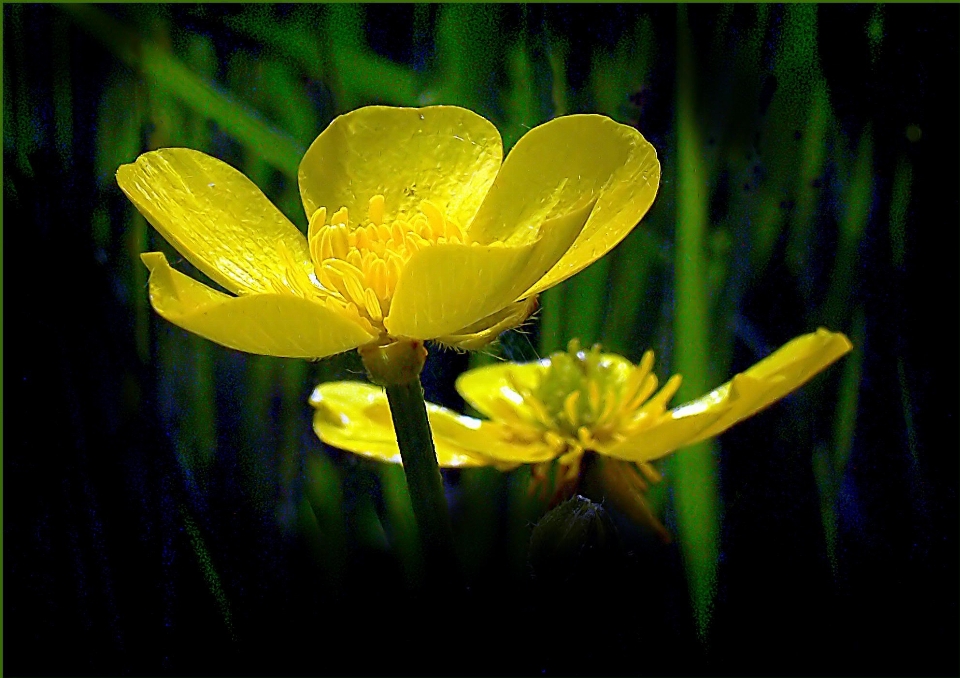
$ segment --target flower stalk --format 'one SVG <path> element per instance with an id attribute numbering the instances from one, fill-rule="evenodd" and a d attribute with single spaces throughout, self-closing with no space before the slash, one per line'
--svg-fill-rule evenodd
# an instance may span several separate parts
<path id="1" fill-rule="evenodd" d="M 386 345 L 361 347 L 359 351 L 368 374 L 372 381 L 385 389 L 423 553 L 429 581 L 444 584 L 455 580 L 458 569 L 453 543 L 453 536 L 438 459 L 429 422 L 420 376 L 427 354 L 422 341 L 412 340 L 400 340 Z"/>

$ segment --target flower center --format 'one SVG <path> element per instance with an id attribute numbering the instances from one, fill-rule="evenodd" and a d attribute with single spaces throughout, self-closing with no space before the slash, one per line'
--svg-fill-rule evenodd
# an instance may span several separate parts
<path id="1" fill-rule="evenodd" d="M 648 351 L 637 366 L 615 356 L 602 354 L 598 344 L 589 351 L 582 351 L 575 338 L 569 343 L 567 352 L 552 353 L 538 383 L 534 388 L 525 387 L 514 379 L 511 385 L 519 398 L 514 398 L 524 415 L 525 424 L 538 430 L 540 436 L 560 453 L 595 449 L 598 444 L 608 444 L 649 426 L 666 408 L 666 404 L 680 386 L 680 376 L 673 376 L 653 398 L 659 382 L 651 370 L 653 365 L 653 351 Z"/>
<path id="2" fill-rule="evenodd" d="M 368 221 L 351 227 L 346 207 L 342 207 L 327 221 L 327 208 L 321 207 L 311 216 L 308 233 L 308 241 L 317 283 L 350 311 L 354 309 L 376 329 L 386 334 L 382 319 L 387 316 L 401 271 L 411 256 L 424 247 L 446 243 L 461 244 L 467 239 L 461 226 L 445 216 L 435 204 L 427 200 L 421 202 L 417 214 L 399 215 L 389 223 L 385 218 L 385 204 L 383 195 L 375 195 L 369 200 Z"/>

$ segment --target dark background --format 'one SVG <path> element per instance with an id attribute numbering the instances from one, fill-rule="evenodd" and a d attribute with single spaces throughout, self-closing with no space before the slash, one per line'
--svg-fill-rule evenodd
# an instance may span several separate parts
<path id="1" fill-rule="evenodd" d="M 152 317 L 135 253 L 160 246 L 112 183 L 112 170 L 149 147 L 177 141 L 255 167 L 265 166 L 221 124 L 182 112 L 165 118 L 148 72 L 120 55 L 125 46 L 149 38 L 304 147 L 335 114 L 366 103 L 410 104 L 400 86 L 379 98 L 364 87 L 363 62 L 346 67 L 335 57 L 357 34 L 373 64 L 397 63 L 424 94 L 471 106 L 496 121 L 509 145 L 522 131 L 507 93 L 518 76 L 506 55 L 517 40 L 526 40 L 535 90 L 532 125 L 550 116 L 546 39 L 563 41 L 570 110 L 595 110 L 589 83 L 597 54 L 614 54 L 644 17 L 658 42 L 644 89 L 621 97 L 621 117 L 632 117 L 659 151 L 665 178 L 650 223 L 669 271 L 674 161 L 677 7 L 656 5 L 480 6 L 465 10 L 472 46 L 452 28 L 444 6 L 368 5 L 354 34 L 322 7 L 107 6 L 93 8 L 125 29 L 112 44 L 88 17 L 53 5 L 4 5 L 4 207 L 3 672 L 7 675 L 601 674 L 958 675 L 957 444 L 958 6 L 884 5 L 879 48 L 864 30 L 878 10 L 870 4 L 817 7 L 816 54 L 840 139 L 854 149 L 869 125 L 873 146 L 869 220 L 849 264 L 856 278 L 837 329 L 853 334 L 851 318 L 861 313 L 861 361 L 849 457 L 831 482 L 837 546 L 831 568 L 810 441 L 828 438 L 839 374 L 815 386 L 814 394 L 763 413 L 724 436 L 719 459 L 724 507 L 717 595 L 707 643 L 697 639 L 677 541 L 667 546 L 619 521 L 626 551 L 560 585 L 490 564 L 478 567 L 468 599 L 422 599 L 404 589 L 402 542 L 388 507 L 389 475 L 323 447 L 310 433 L 304 400 L 315 382 L 358 373 L 355 356 L 295 366 L 209 347 Z M 787 234 L 777 238 L 768 264 L 753 271 L 730 315 L 729 365 L 738 370 L 756 360 L 752 341 L 771 348 L 811 328 L 809 307 L 829 289 L 839 228 L 834 216 L 850 164 L 826 162 L 821 182 L 837 191 L 819 202 L 814 252 L 803 275 L 786 264 Z M 773 169 L 763 112 L 778 100 L 777 39 L 791 9 L 772 5 L 751 91 L 730 108 L 724 79 L 739 68 L 715 56 L 746 42 L 755 9 L 738 6 L 717 48 L 720 6 L 691 6 L 689 21 L 698 72 L 697 106 L 707 146 L 735 136 Z M 312 494 L 315 523 L 303 517 L 314 460 L 325 458 L 342 508 L 338 552 L 318 552 L 312 530 L 330 530 Z M 471 488 L 486 487 L 494 521 L 506 533 L 514 481 L 450 474 L 454 506 L 471 506 Z M 303 100 L 269 104 L 269 71 L 256 91 L 244 89 L 236 54 L 287 68 Z M 669 273 L 659 273 L 635 314 L 637 346 L 663 342 L 655 326 L 671 306 Z M 428 398 L 460 407 L 451 385 L 468 357 L 435 352 L 424 379 Z M 903 161 L 913 169 L 901 253 L 890 226 L 896 171 Z M 711 182 L 711 223 L 725 223 L 739 198 L 733 170 Z M 283 173 L 272 167 L 258 181 L 282 206 L 298 204 Z M 320 76 L 290 54 L 311 52 L 291 36 L 303 34 L 325 47 Z M 478 86 L 464 94 L 446 69 L 461 67 Z M 492 537 L 487 563 L 509 560 L 506 546 Z M 283 117 L 306 101 L 316 117 Z M 416 628 L 426 628 L 429 656 L 418 649 Z M 526 346 L 551 344 L 535 327 Z M 108 151 L 130 135 L 129 151 Z M 271 43 L 270 27 L 289 31 Z"/>

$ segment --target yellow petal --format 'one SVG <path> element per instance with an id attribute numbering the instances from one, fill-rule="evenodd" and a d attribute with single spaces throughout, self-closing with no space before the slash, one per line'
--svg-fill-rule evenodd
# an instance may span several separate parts
<path id="1" fill-rule="evenodd" d="M 792 340 L 770 355 L 746 370 L 743 375 L 751 377 L 759 386 L 750 390 L 741 389 L 738 399 L 731 398 L 731 408 L 727 414 L 706 430 L 693 442 L 718 435 L 738 422 L 758 412 L 797 389 L 852 349 L 852 345 L 845 335 L 819 328 L 816 332 L 802 335 Z M 721 397 L 730 383 L 724 385 L 699 400 Z"/>
<path id="2" fill-rule="evenodd" d="M 171 268 L 162 252 L 150 252 L 140 256 L 150 270 L 149 293 L 151 303 L 158 314 L 182 328 L 230 348 L 251 353 L 283 357 L 318 358 L 346 351 L 375 339 L 375 335 L 369 333 L 361 325 L 335 310 L 315 302 L 288 294 L 256 294 L 234 297 L 212 289 Z"/>
<path id="3" fill-rule="evenodd" d="M 142 154 L 135 163 L 121 166 L 116 174 L 119 186 L 159 233 L 188 260 L 213 280 L 232 292 L 279 292 L 289 289 L 284 271 L 288 263 L 279 250 L 281 242 L 293 260 L 308 274 L 313 270 L 306 240 L 295 226 L 279 211 L 249 179 L 226 163 L 197 151 L 181 148 L 167 148 Z"/>
<path id="4" fill-rule="evenodd" d="M 400 275 L 385 326 L 392 335 L 423 339 L 432 339 L 453 333 L 505 308 L 515 301 L 561 257 L 579 233 L 593 206 L 588 204 L 543 224 L 542 236 L 534 242 L 516 247 L 445 244 L 424 248 L 409 259 Z"/>
<path id="5" fill-rule="evenodd" d="M 386 395 L 383 390 L 369 384 L 358 382 L 329 382 L 318 385 L 309 399 L 316 410 L 314 417 L 314 430 L 325 443 L 358 454 L 386 462 L 402 463 Z M 497 460 L 487 454 L 488 450 L 506 447 L 512 449 L 518 446 L 499 441 L 499 430 L 485 422 L 458 414 L 433 403 L 427 403 L 428 415 L 440 466 L 450 468 L 498 464 Z"/>
<path id="6" fill-rule="evenodd" d="M 607 456 L 634 462 L 648 462 L 659 458 L 702 438 L 701 433 L 726 414 L 730 407 L 727 397 L 702 402 L 698 405 L 691 404 L 662 414 L 648 427 L 611 445 L 598 444 L 596 451 Z M 749 378 L 739 374 L 731 383 L 728 392 L 736 395 L 743 379 L 753 381 Z"/>
<path id="7" fill-rule="evenodd" d="M 466 371 L 459 376 L 455 385 L 463 399 L 479 412 L 490 419 L 502 419 L 511 412 L 516 416 L 521 416 L 525 408 L 522 395 L 514 388 L 514 384 L 531 392 L 536 389 L 549 361 L 517 363 L 506 362 L 493 364 Z"/>
<path id="8" fill-rule="evenodd" d="M 659 185 L 660 169 L 655 150 L 637 130 L 600 115 L 573 115 L 554 119 L 528 132 L 511 151 L 468 232 L 474 242 L 510 241 L 525 242 L 536 235 L 536 227 L 544 217 L 555 217 L 588 199 L 597 199 L 596 207 L 575 243 L 564 256 L 527 294 L 535 294 L 574 274 L 608 252 L 630 232 L 652 204 Z"/>
<path id="9" fill-rule="evenodd" d="M 315 140 L 301 162 L 299 172 L 300 192 L 307 214 L 324 205 L 331 212 L 345 206 L 352 215 L 368 214 L 369 200 L 376 195 L 384 195 L 386 220 L 394 219 L 398 213 L 411 214 L 418 210 L 421 201 L 429 200 L 450 218 L 464 225 L 472 219 L 495 177 L 502 160 L 502 144 L 499 133 L 489 121 L 466 109 L 450 106 L 411 108 L 372 106 L 359 109 L 336 118 Z"/>
<path id="10" fill-rule="evenodd" d="M 498 338 L 500 334 L 523 323 L 535 310 L 537 303 L 535 298 L 517 301 L 498 312 L 479 321 L 473 325 L 459 330 L 454 334 L 443 336 L 437 339 L 440 343 L 464 350 L 478 350 L 489 344 Z"/>
<path id="11" fill-rule="evenodd" d="M 611 456 L 634 461 L 648 461 L 664 455 L 680 447 L 698 442 L 718 435 L 740 421 L 756 413 L 798 388 L 828 366 L 851 350 L 852 346 L 844 335 L 820 328 L 815 332 L 798 337 L 730 381 L 698 399 L 682 405 L 663 415 L 653 426 L 601 451 Z"/>

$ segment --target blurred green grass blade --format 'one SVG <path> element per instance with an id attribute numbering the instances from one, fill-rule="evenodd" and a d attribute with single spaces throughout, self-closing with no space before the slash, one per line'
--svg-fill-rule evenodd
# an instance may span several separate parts
<path id="1" fill-rule="evenodd" d="M 565 333 L 564 322 L 564 317 L 567 312 L 565 305 L 565 293 L 567 288 L 566 281 L 544 291 L 539 297 L 540 308 L 539 313 L 539 347 L 540 355 L 544 356 L 563 349 L 565 345 L 564 340 Z"/>
<path id="2" fill-rule="evenodd" d="M 774 69 L 776 87 L 762 125 L 762 141 L 763 165 L 767 174 L 760 187 L 763 197 L 763 219 L 758 221 L 754 233 L 751 261 L 756 274 L 760 274 L 768 264 L 778 240 L 793 197 L 794 184 L 806 150 L 797 133 L 807 125 L 811 103 L 818 104 L 812 93 L 820 81 L 817 42 L 817 9 L 815 5 L 799 3 L 783 5 L 783 20 L 777 45 Z"/>
<path id="3" fill-rule="evenodd" d="M 812 293 L 812 282 L 805 273 L 809 269 L 817 223 L 817 209 L 821 191 L 817 180 L 822 176 L 827 155 L 827 133 L 833 122 L 826 80 L 818 76 L 812 89 L 807 120 L 802 136 L 801 162 L 794 190 L 796 204 L 792 217 L 785 261 L 790 271 L 799 281 L 805 296 L 809 298 Z"/>
<path id="4" fill-rule="evenodd" d="M 546 290 L 539 296 L 539 349 L 541 357 L 564 348 L 565 330 L 564 326 L 565 304 L 565 295 L 567 288 L 567 280 L 560 284 Z M 566 45 L 556 40 L 550 44 L 548 56 L 551 76 L 551 100 L 553 104 L 553 117 L 557 117 L 568 113 L 568 89 L 566 75 Z"/>
<path id="5" fill-rule="evenodd" d="M 281 57 L 284 63 L 297 63 L 302 71 L 313 79 L 321 82 L 327 79 L 327 73 L 329 66 L 317 29 L 318 25 L 316 13 L 322 6 L 316 5 L 299 5 L 294 17 L 290 20 L 285 21 L 275 16 L 274 6 L 265 4 L 247 4 L 242 13 L 222 18 L 224 24 L 231 29 L 262 44 L 270 52 Z M 326 26 L 321 22 L 320 27 Z"/>
<path id="6" fill-rule="evenodd" d="M 482 578 L 483 574 L 491 568 L 500 526 L 499 508 L 506 491 L 507 475 L 493 468 L 472 468 L 462 470 L 460 477 L 460 489 L 462 493 L 462 508 L 455 526 L 458 550 L 467 581 L 475 581 Z"/>
<path id="7" fill-rule="evenodd" d="M 252 148 L 268 162 L 291 177 L 296 177 L 297 168 L 305 148 L 287 135 L 270 127 L 257 113 L 194 72 L 153 41 L 140 38 L 137 34 L 92 5 L 67 4 L 58 6 L 73 17 L 79 25 L 99 39 L 125 63 L 142 73 L 157 86 L 166 91 L 196 112 L 216 122 L 219 127 L 239 141 Z"/>
<path id="8" fill-rule="evenodd" d="M 897 367 L 898 381 L 901 398 L 901 406 L 903 414 L 908 448 L 914 465 L 919 464 L 920 459 L 918 453 L 917 436 L 913 413 L 913 403 L 910 386 L 907 377 L 907 367 L 906 360 L 901 354 L 897 358 Z"/>
<path id="9" fill-rule="evenodd" d="M 99 102 L 97 118 L 95 168 L 97 182 L 108 196 L 116 191 L 115 173 L 120 165 L 134 161 L 142 149 L 141 136 L 145 111 L 140 90 L 132 79 L 115 71 Z M 146 289 L 148 274 L 139 258 L 140 254 L 148 249 L 148 223 L 132 205 L 126 202 L 124 212 L 124 223 L 115 229 L 110 216 L 109 201 L 105 198 L 95 211 L 91 231 L 96 247 L 106 253 L 111 252 L 115 230 L 119 233 L 125 248 L 120 251 L 122 259 L 117 268 L 126 273 L 126 284 L 133 293 L 128 296 L 131 300 L 136 351 L 141 362 L 146 363 L 150 356 L 150 333 L 151 311 L 146 294 L 141 291 Z"/>
<path id="10" fill-rule="evenodd" d="M 347 531 L 343 507 L 344 499 L 340 476 L 334 464 L 323 454 L 309 454 L 304 461 L 305 475 L 305 496 L 315 516 L 319 541 L 317 548 L 323 573 L 322 581 L 328 583 L 335 592 L 341 588 L 346 575 L 347 559 Z"/>
<path id="11" fill-rule="evenodd" d="M 851 338 L 854 348 L 853 352 L 845 359 L 838 394 L 834 425 L 834 442 L 831 463 L 838 478 L 843 475 L 852 450 L 857 418 L 859 395 L 866 335 L 866 322 L 864 308 L 858 308 L 854 314 L 852 326 Z"/>
<path id="12" fill-rule="evenodd" d="M 678 43 L 676 120 L 677 136 L 677 226 L 675 244 L 675 306 L 673 371 L 683 375 L 683 383 L 676 399 L 680 402 L 692 399 L 707 391 L 709 386 L 709 337 L 706 280 L 705 239 L 708 227 L 706 170 L 702 160 L 700 134 L 695 114 L 695 78 L 692 40 L 685 6 L 678 6 Z M 720 512 L 719 497 L 716 485 L 716 463 L 712 443 L 706 442 L 679 451 L 672 457 L 670 466 L 675 490 L 674 500 L 679 533 L 700 636 L 705 638 L 709 628 L 716 586 Z"/>
<path id="13" fill-rule="evenodd" d="M 612 53 L 599 49 L 594 50 L 591 60 L 590 89 L 593 98 L 595 111 L 604 114 L 621 123 L 628 124 L 637 123 L 638 109 L 631 97 L 643 91 L 648 86 L 656 48 L 656 38 L 650 17 L 645 15 L 639 17 L 632 28 L 625 31 Z"/>
<path id="14" fill-rule="evenodd" d="M 250 355 L 244 362 L 244 368 L 242 400 L 243 415 L 240 424 L 243 447 L 241 466 L 246 493 L 259 508 L 265 506 L 272 500 L 274 492 L 269 474 L 269 461 L 278 453 L 273 442 L 275 438 L 269 434 L 273 429 L 272 403 L 275 386 L 277 360 L 270 357 Z"/>
<path id="15" fill-rule="evenodd" d="M 214 373 L 215 367 L 214 350 L 218 350 L 207 340 L 192 334 L 185 334 L 186 350 L 192 354 L 192 380 L 188 387 L 185 429 L 194 463 L 199 465 L 193 469 L 205 471 L 215 460 L 218 445 L 217 436 L 216 390 Z"/>
<path id="16" fill-rule="evenodd" d="M 912 185 L 912 166 L 909 160 L 905 156 L 901 156 L 898 161 L 894 176 L 890 213 L 890 235 L 892 264 L 897 269 L 903 269 L 906 253 L 906 230 L 908 210 Z"/>
<path id="17" fill-rule="evenodd" d="M 149 226 L 146 220 L 133 205 L 128 205 L 126 211 L 129 219 L 125 233 L 127 256 L 131 271 L 129 284 L 131 289 L 139 292 L 132 295 L 133 303 L 134 336 L 138 358 L 145 364 L 151 359 L 151 329 L 152 311 L 147 294 L 138 291 L 147 290 L 149 274 L 140 259 L 140 254 L 148 250 L 148 236 Z"/>
<path id="18" fill-rule="evenodd" d="M 96 137 L 96 154 L 95 158 L 96 178 L 101 187 L 112 192 L 116 186 L 115 172 L 121 164 L 133 162 L 142 149 L 141 134 L 142 129 L 143 109 L 136 83 L 122 74 L 115 72 L 104 91 L 99 104 Z"/>
<path id="19" fill-rule="evenodd" d="M 908 213 L 913 180 L 912 165 L 906 156 L 901 156 L 898 160 L 893 182 L 890 212 L 890 223 L 889 227 L 892 265 L 898 272 L 903 270 L 905 265 L 907 237 L 906 233 Z M 913 402 L 907 376 L 907 365 L 901 349 L 897 358 L 897 368 L 900 393 L 908 446 L 914 463 L 919 463 L 916 434 L 913 416 Z"/>
<path id="20" fill-rule="evenodd" d="M 823 445 L 815 448 L 812 459 L 812 467 L 819 494 L 820 511 L 828 560 L 834 580 L 839 578 L 839 563 L 837 557 L 837 544 L 838 526 L 836 501 L 839 490 L 838 485 L 840 480 L 836 476 L 830 460 L 831 455 L 827 445 Z"/>
<path id="21" fill-rule="evenodd" d="M 186 339 L 187 350 L 194 354 L 193 381 L 189 389 L 187 419 L 194 452 L 194 458 L 200 462 L 201 468 L 206 469 L 214 462 L 218 446 L 217 431 L 216 357 L 221 350 L 209 341 L 190 333 Z M 201 78 L 213 78 L 218 66 L 215 50 L 209 37 L 199 34 L 188 34 L 185 57 L 189 68 Z M 200 111 L 188 108 L 184 112 L 184 125 L 181 132 L 183 141 L 188 147 L 200 150 L 210 150 L 210 133 L 207 117 Z"/>
<path id="22" fill-rule="evenodd" d="M 609 254 L 595 262 L 565 282 L 565 304 L 563 310 L 565 325 L 563 333 L 564 338 L 579 338 L 584 347 L 588 347 L 600 340 L 607 300 L 607 292 L 612 260 Z"/>
<path id="23" fill-rule="evenodd" d="M 338 108 L 343 112 L 370 103 L 409 106 L 417 106 L 420 90 L 419 75 L 411 69 L 395 63 L 372 52 L 365 44 L 362 31 L 363 19 L 363 6 L 345 3 L 336 3 L 328 6 L 326 23 L 328 36 L 329 60 L 337 87 Z"/>
<path id="24" fill-rule="evenodd" d="M 507 523 L 505 528 L 506 562 L 508 573 L 513 580 L 518 581 L 525 579 L 529 572 L 527 558 L 532 527 L 544 512 L 545 508 L 542 501 L 529 493 L 532 476 L 530 465 L 525 465 L 508 473 L 507 484 Z"/>
<path id="25" fill-rule="evenodd" d="M 14 94 L 10 99 L 14 114 L 14 132 L 17 167 L 26 177 L 33 177 L 29 156 L 36 151 L 40 144 L 39 132 L 43 127 L 38 117 L 39 108 L 33 88 L 27 78 L 28 69 L 24 63 L 27 51 L 23 44 L 25 37 L 23 26 L 22 7 L 16 4 L 11 4 L 9 18 L 10 34 L 4 34 L 5 39 L 11 39 L 16 47 L 10 50 L 13 58 L 11 66 L 13 78 L 9 78 L 5 69 L 4 82 L 13 81 Z"/>
<path id="26" fill-rule="evenodd" d="M 879 57 L 885 32 L 884 28 L 883 5 L 876 4 L 867 23 L 865 28 L 869 44 L 871 61 L 871 65 L 875 66 Z"/>
<path id="27" fill-rule="evenodd" d="M 237 641 L 234 629 L 230 605 L 225 593 L 218 573 L 212 558 L 199 529 L 193 520 L 187 508 L 181 504 L 180 511 L 184 526 L 208 589 L 215 600 L 227 631 L 232 641 Z"/>
<path id="28" fill-rule="evenodd" d="M 841 176 L 848 177 L 838 204 L 842 211 L 839 217 L 839 240 L 829 287 L 821 312 L 821 324 L 831 328 L 844 326 L 851 295 L 855 289 L 860 242 L 869 218 L 873 197 L 874 180 L 873 167 L 873 136 L 872 125 L 868 124 L 861 135 L 852 165 L 841 171 Z"/>
<path id="29" fill-rule="evenodd" d="M 863 358 L 865 351 L 865 311 L 859 307 L 854 316 L 850 337 L 854 347 L 853 351 L 843 362 L 834 415 L 833 441 L 830 449 L 819 448 L 815 451 L 813 461 L 814 474 L 820 496 L 821 514 L 829 562 L 835 579 L 839 576 L 838 539 L 838 508 L 837 503 L 846 468 L 852 449 L 856 427 Z"/>
<path id="30" fill-rule="evenodd" d="M 260 119 L 259 115 L 207 81 L 197 76 L 168 53 L 149 42 L 144 42 L 142 46 L 142 56 L 139 66 L 145 74 L 195 111 L 210 118 L 222 129 L 289 176 L 294 178 L 305 148 L 285 134 L 275 130 Z"/>
<path id="31" fill-rule="evenodd" d="M 597 111 L 623 123 L 632 122 L 632 116 L 628 112 L 632 106 L 631 96 L 641 90 L 648 78 L 654 44 L 652 28 L 649 18 L 643 17 L 621 38 L 612 55 L 596 49 L 593 53 L 590 80 L 590 87 Z M 621 308 L 616 309 L 622 323 L 626 318 L 625 297 L 635 297 L 636 289 L 621 296 L 622 289 L 616 285 L 617 294 L 609 295 L 614 269 L 614 260 L 623 256 L 625 247 L 622 245 L 567 281 L 567 298 L 565 338 L 579 337 L 585 347 L 598 342 L 603 336 L 607 309 L 612 302 Z M 626 283 L 644 284 L 636 278 Z"/>
<path id="32" fill-rule="evenodd" d="M 306 361 L 298 360 L 280 359 L 279 363 L 281 396 L 280 401 L 280 461 L 279 476 L 281 496 L 281 505 L 277 507 L 281 516 L 293 515 L 295 506 L 295 485 L 300 468 L 304 436 L 311 434 L 310 427 L 310 408 L 307 402 L 308 395 L 305 391 Z M 281 526 L 290 527 L 284 523 L 281 519 Z"/>
<path id="33" fill-rule="evenodd" d="M 500 8 L 496 5 L 451 3 L 438 5 L 438 16 L 435 29 L 436 64 L 429 89 L 424 93 L 425 103 L 448 104 L 467 107 L 492 120 L 498 119 L 497 112 L 486 94 L 493 85 L 493 77 L 498 72 L 500 55 L 503 53 L 498 15 Z"/>
<path id="34" fill-rule="evenodd" d="M 638 335 L 637 326 L 647 316 L 644 312 L 646 300 L 651 291 L 650 279 L 659 256 L 657 237 L 647 223 L 641 223 L 624 241 L 617 249 L 611 274 L 611 287 L 617 292 L 610 296 L 601 341 L 605 350 L 637 360 L 645 349 L 637 344 Z"/>
<path id="35" fill-rule="evenodd" d="M 535 80 L 533 64 L 525 41 L 521 40 L 508 48 L 506 55 L 506 67 L 508 82 L 503 98 L 505 118 L 501 131 L 504 147 L 509 149 L 530 129 L 543 121 L 543 115 L 537 102 L 537 94 L 538 84 Z"/>
<path id="36" fill-rule="evenodd" d="M 552 38 L 548 41 L 547 56 L 551 77 L 551 91 L 552 117 L 558 117 L 569 113 L 569 104 L 568 87 L 566 75 L 566 64 L 568 49 L 566 42 L 558 38 Z"/>
<path id="37" fill-rule="evenodd" d="M 418 531 L 403 467 L 396 464 L 381 463 L 376 466 L 381 482 L 381 489 L 386 515 L 385 528 L 389 542 L 393 547 L 400 563 L 407 586 L 414 590 L 423 583 L 424 572 Z"/>
<path id="38" fill-rule="evenodd" d="M 56 148 L 65 166 L 70 166 L 72 159 L 74 128 L 73 123 L 73 102 L 72 87 L 73 79 L 71 73 L 70 26 L 62 15 L 58 15 L 53 18 L 52 35 L 53 67 L 52 90 L 54 109 L 54 140 Z"/>

